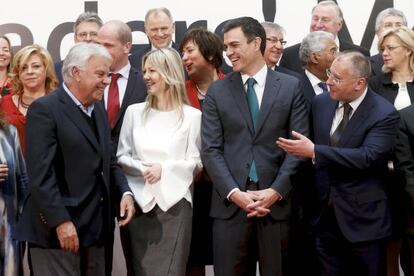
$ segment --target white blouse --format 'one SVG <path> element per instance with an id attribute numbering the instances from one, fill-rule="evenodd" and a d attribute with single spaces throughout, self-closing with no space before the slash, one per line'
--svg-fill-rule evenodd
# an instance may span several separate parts
<path id="1" fill-rule="evenodd" d="M 201 141 L 200 136 L 201 112 L 197 109 L 184 104 L 183 111 L 183 118 L 180 122 L 178 110 L 168 111 L 161 111 L 151 108 L 144 122 L 143 118 L 145 103 L 140 103 L 129 106 L 126 111 L 120 134 L 117 153 L 118 161 L 126 175 L 130 187 L 133 192 L 136 201 L 144 213 L 151 211 L 156 204 L 165 212 L 183 198 L 192 204 L 192 198 L 190 188 L 195 175 L 202 170 L 200 153 Z M 150 185 L 143 177 L 144 168 L 143 163 L 160 163 L 162 168 L 160 181 Z"/>

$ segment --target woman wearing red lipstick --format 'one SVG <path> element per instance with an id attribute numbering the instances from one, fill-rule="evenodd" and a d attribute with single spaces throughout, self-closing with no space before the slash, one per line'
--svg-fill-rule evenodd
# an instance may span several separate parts
<path id="1" fill-rule="evenodd" d="M 182 55 L 182 61 L 189 78 L 186 82 L 187 95 L 192 106 L 201 110 L 203 101 L 208 89 L 212 82 L 225 76 L 219 69 L 222 65 L 223 61 L 222 53 L 224 48 L 222 42 L 218 36 L 204 28 L 195 28 L 186 33 L 180 46 L 180 51 Z M 196 179 L 194 185 L 194 192 L 192 239 L 190 253 L 187 270 L 187 276 L 200 276 L 205 275 L 205 265 L 212 265 L 212 220 L 209 216 L 209 211 L 211 202 L 212 184 L 205 172 L 202 172 Z"/>
<path id="2" fill-rule="evenodd" d="M 18 51 L 14 57 L 13 64 L 12 74 L 13 89 L 14 93 L 3 97 L 1 105 L 2 110 L 6 113 L 8 121 L 17 128 L 20 142 L 23 154 L 25 155 L 25 123 L 27 110 L 32 102 L 38 98 L 44 96 L 57 88 L 58 83 L 54 69 L 54 65 L 51 57 L 47 50 L 40 46 L 33 44 L 25 47 Z"/>
<path id="3" fill-rule="evenodd" d="M 411 105 L 414 101 L 414 31 L 404 26 L 384 31 L 378 42 L 378 48 L 384 60 L 384 65 L 381 73 L 370 80 L 370 85 L 373 90 L 393 104 L 397 110 L 401 110 Z M 389 163 L 389 169 L 387 185 L 387 192 L 389 199 L 393 225 L 393 235 L 390 239 L 387 246 L 387 271 L 388 275 L 399 275 L 399 257 L 402 239 L 406 232 L 414 238 L 414 212 L 408 216 L 409 208 L 409 203 L 405 190 L 410 191 L 410 187 L 405 187 L 405 181 L 398 168 L 394 172 L 394 164 L 395 156 L 391 155 Z M 410 193 L 411 203 L 414 198 L 414 194 Z M 407 228 L 407 217 L 409 217 L 409 225 Z M 414 249 L 414 242 L 411 247 Z M 410 207 L 413 211 L 414 207 Z"/>

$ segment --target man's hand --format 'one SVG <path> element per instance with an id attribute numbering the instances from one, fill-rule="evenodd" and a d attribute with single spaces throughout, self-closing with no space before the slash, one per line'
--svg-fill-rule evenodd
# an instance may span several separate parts
<path id="1" fill-rule="evenodd" d="M 252 217 L 256 216 L 259 217 L 263 217 L 270 213 L 270 208 L 273 204 L 281 199 L 281 198 L 280 194 L 275 191 L 275 190 L 271 188 L 267 188 L 267 189 L 256 191 L 248 191 L 246 192 L 254 196 L 259 199 L 247 206 L 247 208 L 253 210 L 253 211 L 248 214 L 248 217 Z"/>
<path id="2" fill-rule="evenodd" d="M 146 169 L 143 173 L 144 179 L 147 181 L 151 184 L 153 184 L 159 181 L 161 176 L 162 168 L 160 164 L 158 163 L 142 163 L 142 165 L 146 167 Z"/>
<path id="3" fill-rule="evenodd" d="M 134 200 L 132 196 L 128 194 L 128 195 L 123 196 L 120 203 L 120 219 L 118 219 L 118 225 L 121 227 L 127 225 L 133 217 L 135 213 Z"/>
<path id="4" fill-rule="evenodd" d="M 248 213 L 249 213 L 254 210 L 247 207 L 247 206 L 252 204 L 255 201 L 259 199 L 256 195 L 241 191 L 235 191 L 235 192 L 231 194 L 230 198 L 229 198 L 231 202 L 232 202 L 242 209 Z"/>
<path id="5" fill-rule="evenodd" d="M 0 164 L 0 182 L 6 180 L 6 179 L 8 175 L 8 168 L 7 164 Z"/>
<path id="6" fill-rule="evenodd" d="M 297 140 L 287 139 L 281 137 L 280 136 L 276 142 L 276 144 L 286 152 L 292 154 L 296 156 L 303 157 L 313 158 L 314 154 L 314 145 L 312 141 L 305 136 L 297 132 L 293 131 L 292 132 L 293 137 L 297 138 Z"/>
<path id="7" fill-rule="evenodd" d="M 62 249 L 73 253 L 77 253 L 79 249 L 79 241 L 76 229 L 74 225 L 71 221 L 66 221 L 56 227 L 56 231 L 59 242 Z"/>

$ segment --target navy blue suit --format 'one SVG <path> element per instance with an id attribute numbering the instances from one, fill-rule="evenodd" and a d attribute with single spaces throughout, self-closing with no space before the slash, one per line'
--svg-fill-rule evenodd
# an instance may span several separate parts
<path id="1" fill-rule="evenodd" d="M 355 250 L 354 246 L 383 239 L 391 234 L 391 219 L 386 196 L 384 179 L 387 172 L 387 162 L 389 154 L 395 143 L 399 119 L 398 113 L 393 106 L 384 99 L 368 89 L 366 96 L 352 116 L 336 147 L 330 146 L 330 131 L 338 103 L 330 98 L 329 94 L 323 94 L 315 97 L 312 107 L 313 128 L 315 147 L 315 163 L 316 183 L 319 194 L 319 198 L 315 201 L 320 203 L 320 208 L 315 220 L 318 229 L 325 229 L 317 234 L 317 248 L 322 261 L 323 275 L 338 275 L 332 263 L 336 262 L 337 256 L 331 252 L 335 245 L 329 244 L 331 248 L 326 247 L 326 240 L 331 240 L 332 236 L 350 246 L 351 250 Z M 369 269 L 361 275 L 378 275 L 377 264 L 368 261 L 363 269 Z M 370 253 L 363 253 L 365 260 L 379 252 L 370 251 Z M 336 225 L 325 232 L 326 224 Z"/>
<path id="2" fill-rule="evenodd" d="M 274 144 L 278 137 L 290 137 L 291 130 L 296 130 L 308 135 L 308 119 L 300 83 L 297 78 L 268 69 L 258 122 L 255 132 L 249 109 L 246 94 L 240 73 L 236 72 L 230 73 L 226 78 L 214 82 L 210 87 L 203 105 L 202 136 L 202 152 L 203 162 L 214 186 L 210 215 L 214 218 L 213 234 L 215 275 L 255 275 L 256 258 L 259 258 L 262 275 L 278 275 L 281 266 L 279 262 L 281 252 L 280 235 L 280 227 L 277 221 L 287 220 L 290 213 L 290 199 L 289 194 L 292 188 L 291 178 L 295 174 L 300 163 L 300 159 L 285 153 Z M 271 214 L 263 218 L 246 220 L 246 213 L 237 206 L 227 200 L 228 193 L 235 188 L 245 191 L 252 188 L 247 186 L 248 174 L 254 158 L 259 180 L 256 189 L 272 188 L 281 194 L 284 199 L 270 206 Z M 251 243 L 258 243 L 258 248 L 250 248 Z M 256 252 L 262 253 L 257 257 Z"/>

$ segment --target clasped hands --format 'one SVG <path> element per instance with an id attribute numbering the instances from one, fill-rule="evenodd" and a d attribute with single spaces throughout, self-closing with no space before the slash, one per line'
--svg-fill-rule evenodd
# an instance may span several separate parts
<path id="1" fill-rule="evenodd" d="M 270 213 L 270 207 L 276 202 L 281 199 L 280 195 L 272 188 L 256 191 L 249 191 L 244 192 L 238 190 L 232 193 L 230 197 L 230 201 L 237 205 L 247 213 L 247 217 L 251 218 L 252 217 L 263 217 Z"/>

